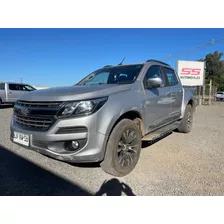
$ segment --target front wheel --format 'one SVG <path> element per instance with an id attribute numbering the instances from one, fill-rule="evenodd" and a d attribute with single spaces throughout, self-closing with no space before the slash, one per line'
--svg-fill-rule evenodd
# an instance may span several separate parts
<path id="1" fill-rule="evenodd" d="M 123 119 L 118 123 L 112 131 L 109 137 L 107 145 L 104 159 L 100 165 L 104 171 L 114 176 L 120 177 L 129 174 L 135 167 L 139 159 L 141 148 L 141 133 L 139 128 L 136 123 L 131 120 L 127 119 Z"/>
<path id="2" fill-rule="evenodd" d="M 191 105 L 189 103 L 186 107 L 185 112 L 185 114 L 183 118 L 179 127 L 178 126 L 178 131 L 184 133 L 189 133 L 191 131 L 193 123 L 193 109 Z"/>

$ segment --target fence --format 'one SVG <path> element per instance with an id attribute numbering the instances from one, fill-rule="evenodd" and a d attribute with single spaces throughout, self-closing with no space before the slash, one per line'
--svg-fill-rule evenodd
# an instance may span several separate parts
<path id="1" fill-rule="evenodd" d="M 210 105 L 215 103 L 216 101 L 216 97 L 217 89 L 218 89 L 216 84 L 212 83 L 212 81 L 211 79 L 208 83 L 207 81 L 203 87 L 196 87 L 197 96 L 198 104 L 199 105 Z"/>

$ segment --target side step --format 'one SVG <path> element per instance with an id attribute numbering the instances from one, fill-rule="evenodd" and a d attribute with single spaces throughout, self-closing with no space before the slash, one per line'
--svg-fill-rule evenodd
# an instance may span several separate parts
<path id="1" fill-rule="evenodd" d="M 179 127 L 180 123 L 180 121 L 176 121 L 176 122 L 170 124 L 162 127 L 153 131 L 146 135 L 142 138 L 142 141 L 151 141 L 159 138 L 171 132 Z"/>

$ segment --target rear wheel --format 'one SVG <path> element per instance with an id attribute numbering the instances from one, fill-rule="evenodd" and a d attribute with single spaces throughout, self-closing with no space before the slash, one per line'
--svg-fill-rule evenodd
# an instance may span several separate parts
<path id="1" fill-rule="evenodd" d="M 131 120 L 127 119 L 123 119 L 118 123 L 112 131 L 107 144 L 105 156 L 103 161 L 101 164 L 102 169 L 106 172 L 114 176 L 118 176 L 119 177 L 124 176 L 130 173 L 135 167 L 139 159 L 141 147 L 141 132 L 137 124 Z"/>
<path id="2" fill-rule="evenodd" d="M 183 118 L 179 127 L 178 126 L 178 131 L 182 132 L 183 133 L 189 133 L 191 131 L 193 123 L 193 109 L 191 105 L 189 103 L 186 107 L 185 112 L 184 118 Z"/>

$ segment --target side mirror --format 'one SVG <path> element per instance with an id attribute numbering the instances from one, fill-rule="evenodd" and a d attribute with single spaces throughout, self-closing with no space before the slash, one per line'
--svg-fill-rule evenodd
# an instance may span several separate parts
<path id="1" fill-rule="evenodd" d="M 156 78 L 151 78 L 147 79 L 147 88 L 158 88 L 162 86 L 162 79 L 159 77 L 154 77 Z"/>

